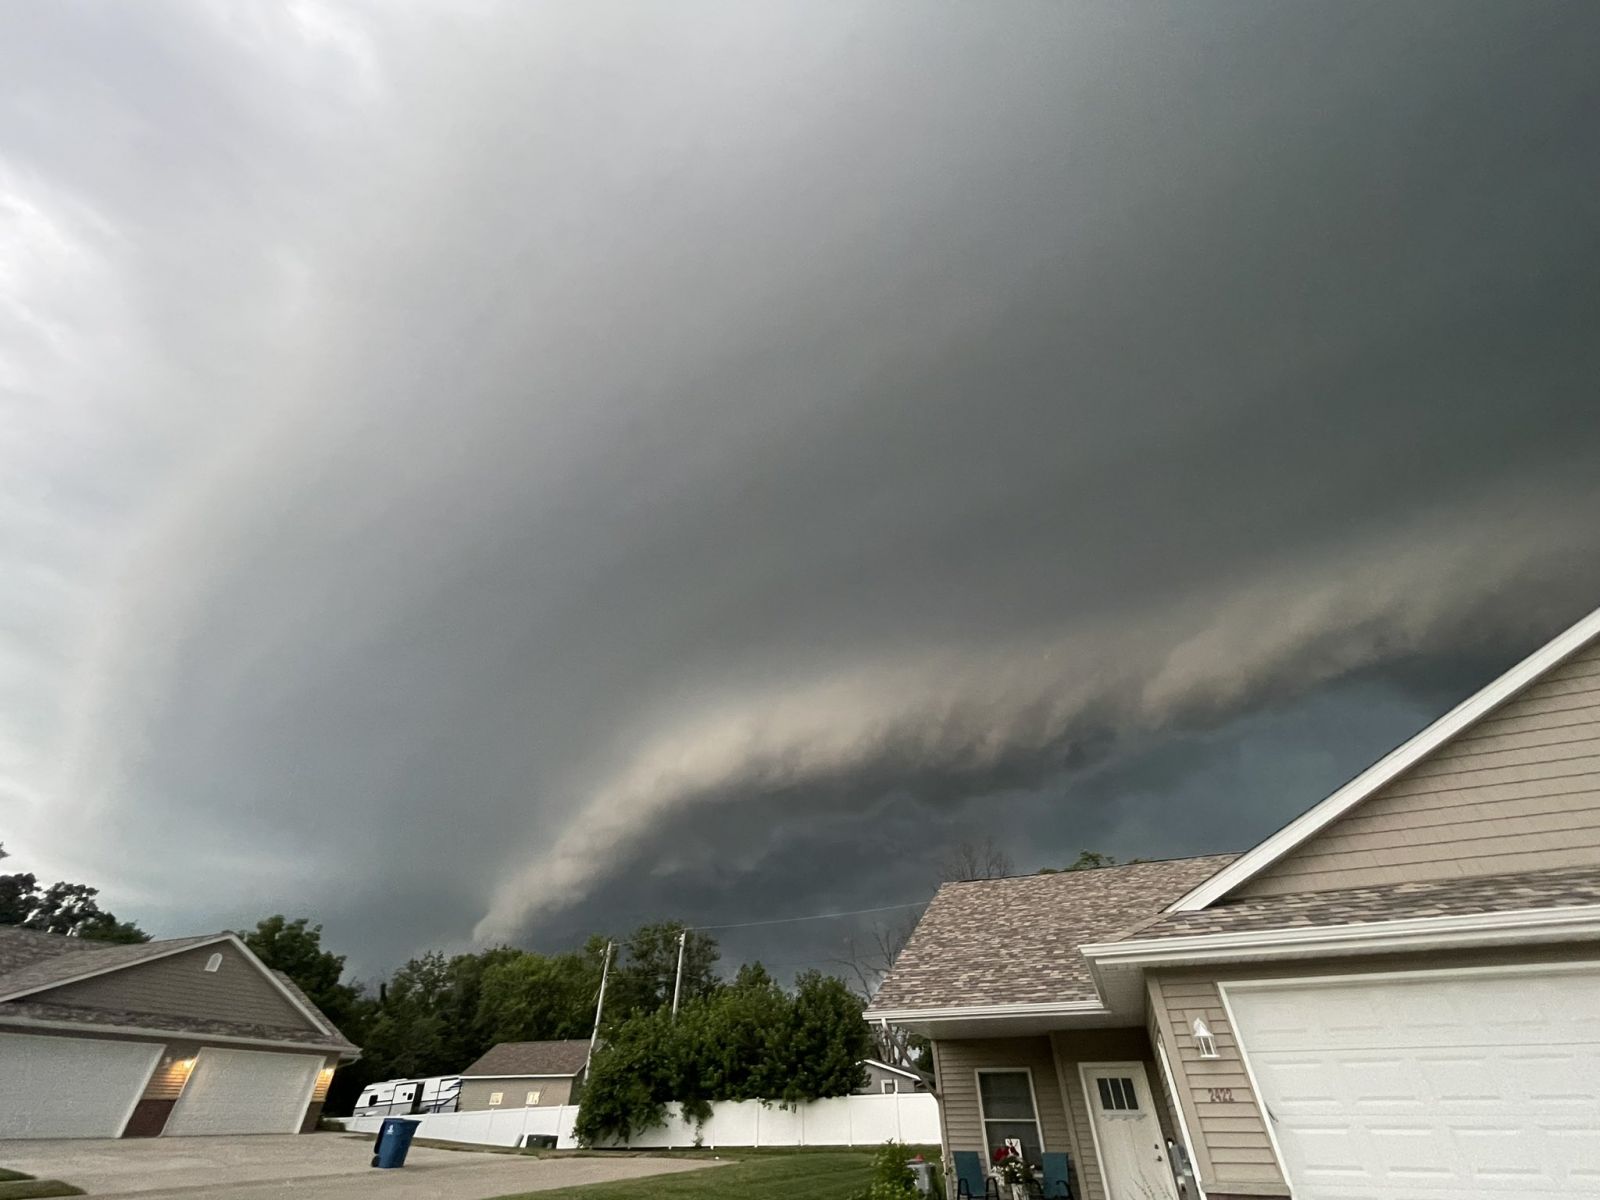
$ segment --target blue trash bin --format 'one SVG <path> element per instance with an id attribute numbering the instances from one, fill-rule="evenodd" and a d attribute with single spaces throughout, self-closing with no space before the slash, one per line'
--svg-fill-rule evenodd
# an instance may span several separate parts
<path id="1" fill-rule="evenodd" d="M 384 1120 L 378 1133 L 371 1165 L 378 1168 L 398 1168 L 403 1167 L 411 1142 L 422 1122 L 392 1117 Z"/>

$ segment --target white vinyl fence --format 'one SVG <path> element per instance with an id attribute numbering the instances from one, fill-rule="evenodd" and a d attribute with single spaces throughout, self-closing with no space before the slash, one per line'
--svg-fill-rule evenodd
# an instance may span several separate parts
<path id="1" fill-rule="evenodd" d="M 637 1134 L 625 1147 L 631 1149 L 703 1147 L 839 1146 L 876 1145 L 889 1140 L 918 1144 L 938 1144 L 940 1140 L 937 1100 L 929 1093 L 856 1095 L 812 1101 L 786 1109 L 756 1101 L 728 1101 L 712 1103 L 712 1116 L 700 1127 L 682 1118 L 676 1105 L 669 1106 L 665 1124 Z M 573 1129 L 578 1110 L 576 1106 L 549 1106 L 417 1115 L 419 1137 L 478 1145 L 523 1146 L 529 1136 L 554 1136 L 558 1148 L 576 1147 Z M 345 1128 L 358 1132 L 377 1132 L 382 1116 L 347 1118 Z"/>

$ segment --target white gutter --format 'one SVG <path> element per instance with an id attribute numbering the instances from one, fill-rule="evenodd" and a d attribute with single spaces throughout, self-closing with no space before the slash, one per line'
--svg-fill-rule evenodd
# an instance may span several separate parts
<path id="1" fill-rule="evenodd" d="M 868 1010 L 865 1015 L 869 1021 L 888 1021 L 892 1023 L 933 1020 L 975 1020 L 1082 1015 L 1088 1013 L 1102 1013 L 1107 1011 L 1099 999 L 1067 1002 L 1039 1002 L 993 1005 L 953 1006 L 921 1008 L 881 1009 Z"/>
<path id="2" fill-rule="evenodd" d="M 1096 968 L 1150 966 L 1270 958 L 1305 957 L 1310 955 L 1442 949 L 1457 946 L 1509 944 L 1600 937 L 1600 904 L 1312 927 L 1297 927 L 1087 944 L 1078 949 Z"/>

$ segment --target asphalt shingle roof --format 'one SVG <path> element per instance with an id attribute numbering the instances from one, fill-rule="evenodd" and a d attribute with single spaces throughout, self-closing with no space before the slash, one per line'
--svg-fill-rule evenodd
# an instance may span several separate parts
<path id="1" fill-rule="evenodd" d="M 515 1042 L 499 1043 L 460 1073 L 463 1077 L 482 1076 L 573 1076 L 584 1068 L 590 1043 L 585 1039 L 566 1040 Z"/>
<path id="2" fill-rule="evenodd" d="M 1132 931 L 1125 931 L 1124 938 L 1139 940 L 1261 930 L 1288 929 L 1571 906 L 1600 905 L 1600 867 L 1580 867 L 1537 872 L 1380 885 L 1321 892 L 1284 895 L 1220 904 L 1194 912 L 1165 914 Z"/>
<path id="3" fill-rule="evenodd" d="M 77 938 L 0 926 L 0 943 L 18 941 L 16 934 L 28 934 L 26 949 L 32 953 L 32 960 L 0 975 L 0 995 L 10 995 L 20 991 L 53 986 L 84 974 L 128 966 L 144 960 L 216 939 L 218 934 L 129 944 L 104 944 Z"/>
<path id="4" fill-rule="evenodd" d="M 0 925 L 0 996 L 30 993 L 15 1000 L 0 1002 L 0 1024 L 9 1016 L 95 1026 L 118 1026 L 155 1032 L 236 1037 L 264 1042 L 323 1047 L 334 1053 L 353 1054 L 358 1049 L 335 1030 L 297 986 L 280 972 L 272 972 L 302 1004 L 320 1017 L 321 1030 L 261 1025 L 176 1014 L 156 1014 L 102 1006 L 67 1005 L 47 1002 L 37 992 L 86 974 L 121 969 L 158 956 L 218 940 L 217 934 L 123 945 L 114 945 Z"/>
<path id="5" fill-rule="evenodd" d="M 906 1010 L 1003 1004 L 1064 1002 L 1098 999 L 1088 964 L 1077 948 L 1083 944 L 1113 940 L 1125 930 L 1151 920 L 1167 905 L 1232 861 L 1235 855 L 1217 855 L 1071 872 L 943 884 L 872 1002 L 872 1010 Z"/>

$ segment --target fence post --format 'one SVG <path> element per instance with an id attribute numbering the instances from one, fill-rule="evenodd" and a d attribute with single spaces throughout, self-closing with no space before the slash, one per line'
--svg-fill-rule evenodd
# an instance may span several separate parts
<path id="1" fill-rule="evenodd" d="M 896 1128 L 896 1142 L 904 1143 L 903 1133 L 901 1107 L 901 1094 L 898 1089 L 893 1093 L 894 1099 L 895 1120 Z"/>
<path id="2" fill-rule="evenodd" d="M 797 1110 L 799 1114 L 799 1132 L 798 1137 L 800 1146 L 804 1146 L 808 1145 L 805 1126 L 805 1116 L 808 1106 L 807 1102 L 802 1101 L 797 1104 Z"/>

